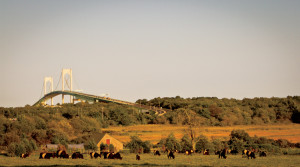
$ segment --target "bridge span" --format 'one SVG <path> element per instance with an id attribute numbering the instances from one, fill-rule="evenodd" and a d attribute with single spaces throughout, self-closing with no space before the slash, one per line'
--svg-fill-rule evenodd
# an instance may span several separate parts
<path id="1" fill-rule="evenodd" d="M 44 95 L 40 100 L 36 102 L 33 106 L 46 105 L 46 101 L 50 99 L 51 99 L 51 107 L 53 104 L 53 97 L 60 95 L 62 95 L 62 104 L 64 104 L 64 96 L 69 94 L 70 98 L 70 103 L 74 103 L 74 100 L 88 101 L 91 102 L 102 102 L 113 103 L 132 106 L 137 108 L 144 109 L 149 111 L 153 111 L 157 114 L 161 115 L 166 113 L 168 111 L 165 109 L 159 108 L 152 106 L 143 105 L 135 103 L 120 100 L 114 99 L 108 97 L 91 95 L 91 94 L 82 93 L 77 91 L 72 91 L 73 86 L 72 85 L 72 69 L 62 69 L 62 72 L 60 78 L 62 82 L 62 90 L 57 90 L 53 91 L 53 78 L 51 77 L 45 77 L 44 80 Z M 50 83 L 50 93 L 47 93 L 47 83 Z M 69 78 L 67 77 L 65 76 L 69 76 Z M 70 90 L 66 90 L 66 88 L 68 89 Z"/>
<path id="2" fill-rule="evenodd" d="M 43 105 L 45 101 L 46 101 L 53 98 L 54 97 L 60 95 L 69 95 L 74 97 L 74 99 L 78 99 L 91 102 L 101 102 L 114 103 L 118 104 L 127 105 L 146 110 L 153 111 L 157 114 L 162 115 L 166 113 L 168 111 L 165 109 L 159 108 L 152 106 L 143 105 L 135 103 L 119 100 L 107 97 L 97 96 L 89 94 L 73 91 L 65 90 L 63 91 L 54 91 L 47 94 L 34 104 L 33 106 L 36 106 Z"/>

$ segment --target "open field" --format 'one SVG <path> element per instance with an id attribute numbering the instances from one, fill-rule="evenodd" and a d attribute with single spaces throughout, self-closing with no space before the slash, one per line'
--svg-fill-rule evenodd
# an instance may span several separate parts
<path id="1" fill-rule="evenodd" d="M 49 159 L 38 159 L 37 155 L 33 156 L 23 159 L 16 157 L 8 157 L 0 156 L 0 166 L 248 166 L 246 167 L 255 166 L 284 166 L 295 167 L 300 165 L 300 155 L 290 155 L 270 156 L 262 158 L 258 156 L 256 159 L 252 159 L 242 158 L 241 155 L 229 155 L 227 159 L 219 159 L 217 155 L 208 155 L 195 154 L 191 156 L 180 154 L 175 154 L 175 159 L 167 159 L 166 153 L 159 156 L 155 156 L 152 154 L 144 154 L 140 155 L 142 160 L 138 161 L 135 158 L 135 154 L 122 154 L 123 160 L 94 159 L 90 159 L 89 155 L 84 155 L 84 159 Z"/>
<path id="2" fill-rule="evenodd" d="M 286 139 L 293 143 L 300 142 L 300 124 L 276 124 L 274 125 L 241 125 L 237 126 L 217 127 L 199 127 L 195 128 L 198 137 L 201 133 L 206 136 L 210 139 L 214 139 L 217 138 L 226 140 L 229 139 L 229 135 L 232 130 L 237 129 L 244 129 L 252 138 L 255 134 L 259 137 L 264 137 L 274 139 Z M 123 126 L 115 127 L 110 127 L 101 130 L 104 132 L 108 132 L 114 137 L 124 143 L 130 141 L 130 136 L 134 135 L 138 135 L 142 140 L 148 140 L 152 143 L 155 144 L 160 141 L 161 138 L 166 138 L 170 133 L 174 133 L 175 137 L 179 139 L 185 134 L 188 127 L 186 126 L 162 125 L 136 125 L 132 126 L 121 127 Z"/>

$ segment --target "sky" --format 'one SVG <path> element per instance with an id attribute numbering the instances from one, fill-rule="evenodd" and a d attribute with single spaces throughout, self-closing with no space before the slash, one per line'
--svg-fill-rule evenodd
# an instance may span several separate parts
<path id="1" fill-rule="evenodd" d="M 210 0 L 45 0 L 28 0 L 24 1 L 10 0 L 0 0 L 0 106 L 7 107 L 16 107 L 35 104 L 42 96 L 44 77 L 52 76 L 54 80 L 54 89 L 61 90 L 60 76 L 63 68 L 72 69 L 73 77 L 73 89 L 79 89 L 86 93 L 97 95 L 108 93 L 111 98 L 134 102 L 139 99 L 151 99 L 157 97 L 205 97 L 234 98 L 238 99 L 260 97 L 283 97 L 300 95 L 300 1 L 286 0 L 226 0 L 222 1 Z M 55 101 L 60 102 L 61 97 L 57 97 Z"/>

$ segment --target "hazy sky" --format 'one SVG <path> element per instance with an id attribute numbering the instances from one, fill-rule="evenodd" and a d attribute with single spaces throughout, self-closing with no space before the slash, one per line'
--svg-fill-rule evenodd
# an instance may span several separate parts
<path id="1" fill-rule="evenodd" d="M 10 107 L 23 106 L 27 104 L 33 105 L 41 96 L 44 76 L 54 76 L 54 87 L 56 87 L 62 68 L 71 68 L 73 72 L 74 89 L 81 89 L 86 93 L 97 95 L 109 93 L 110 97 L 133 102 L 142 98 L 150 99 L 156 97 L 173 97 L 178 95 L 182 97 L 197 97 L 201 96 L 210 97 L 226 98 L 281 97 L 300 95 L 300 0 L 278 0 L 221 0 L 217 1 L 209 0 L 150 0 L 84 0 L 80 1 L 68 0 L 33 0 L 18 1 L 12 0 L 0 0 L 0 106 Z"/>

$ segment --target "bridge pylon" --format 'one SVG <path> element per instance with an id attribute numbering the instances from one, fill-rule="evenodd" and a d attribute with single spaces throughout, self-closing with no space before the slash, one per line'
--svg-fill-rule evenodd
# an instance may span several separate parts
<path id="1" fill-rule="evenodd" d="M 47 83 L 50 82 L 51 89 L 50 92 L 53 92 L 53 78 L 51 77 L 44 77 L 44 97 L 47 93 Z M 53 99 L 51 96 L 51 106 L 53 106 Z M 45 99 L 44 104 L 46 104 L 46 100 Z"/>
<path id="2" fill-rule="evenodd" d="M 65 84 L 66 82 L 66 86 L 70 89 L 68 90 L 72 91 L 72 69 L 62 69 L 62 91 L 66 90 L 65 89 Z M 73 98 L 70 94 L 70 103 L 73 103 Z M 64 96 L 62 93 L 62 104 L 64 104 Z M 69 78 L 66 77 L 66 75 L 69 75 Z"/>

